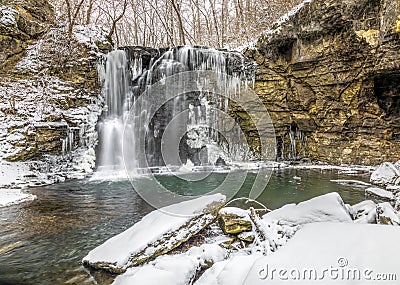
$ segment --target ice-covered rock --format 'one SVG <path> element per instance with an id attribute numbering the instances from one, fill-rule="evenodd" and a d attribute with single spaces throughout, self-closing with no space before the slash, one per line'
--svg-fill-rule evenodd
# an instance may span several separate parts
<path id="1" fill-rule="evenodd" d="M 249 211 L 238 208 L 232 207 L 226 207 L 219 210 L 218 220 L 221 227 L 225 234 L 238 234 L 252 230 L 252 224 L 249 217 Z"/>
<path id="2" fill-rule="evenodd" d="M 355 222 L 360 223 L 376 223 L 376 205 L 373 201 L 369 200 L 366 200 L 354 205 L 350 207 L 351 211 L 351 213 Z"/>
<path id="3" fill-rule="evenodd" d="M 376 210 L 376 220 L 378 224 L 391 225 L 400 225 L 400 219 L 398 215 L 389 202 L 385 202 L 377 205 Z"/>
<path id="4" fill-rule="evenodd" d="M 117 277 L 112 285 L 128 285 L 133 284 L 150 285 L 154 284 L 155 285 L 161 284 L 166 285 L 182 285 L 191 284 L 199 271 L 208 268 L 216 262 L 222 261 L 227 257 L 228 253 L 227 251 L 216 244 L 205 244 L 199 247 L 193 247 L 184 253 L 176 255 L 168 255 L 159 257 L 152 262 L 140 267 L 129 268 L 125 273 Z"/>
<path id="5" fill-rule="evenodd" d="M 214 194 L 175 204 L 154 211 L 145 216 L 137 223 L 122 233 L 113 237 L 91 251 L 82 261 L 85 265 L 118 273 L 124 272 L 127 268 L 145 263 L 164 253 L 168 252 L 181 244 L 210 224 L 216 219 L 218 210 L 222 207 L 225 202 L 226 197 L 221 194 Z M 173 212 L 175 215 L 168 214 Z"/>
<path id="6" fill-rule="evenodd" d="M 365 190 L 366 195 L 368 195 L 378 197 L 384 200 L 388 200 L 391 201 L 395 199 L 393 192 L 385 190 L 380 188 L 374 187 L 370 187 Z"/>
<path id="7" fill-rule="evenodd" d="M 276 222 L 283 225 L 299 225 L 316 222 L 326 222 L 330 221 L 335 222 L 351 222 L 352 220 L 349 212 L 342 199 L 338 193 L 333 192 L 307 200 L 298 204 L 289 204 L 268 213 L 263 216 L 263 221 L 267 223 Z"/>
<path id="8" fill-rule="evenodd" d="M 386 162 L 380 165 L 371 175 L 370 179 L 371 183 L 372 183 L 385 186 L 390 184 L 395 185 L 399 185 L 400 183 L 400 161 L 394 164 L 389 162 Z"/>

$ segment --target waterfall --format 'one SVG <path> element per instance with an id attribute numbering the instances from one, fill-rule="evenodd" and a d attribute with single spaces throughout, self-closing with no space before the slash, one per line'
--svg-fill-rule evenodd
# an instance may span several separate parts
<path id="1" fill-rule="evenodd" d="M 142 168 L 167 165 L 181 166 L 189 161 L 195 165 L 215 164 L 218 159 L 226 162 L 251 158 L 253 155 L 239 130 L 234 129 L 223 137 L 219 131 L 225 122 L 217 110 L 228 113 L 230 103 L 230 96 L 240 96 L 240 86 L 254 80 L 254 69 L 245 68 L 243 56 L 237 53 L 230 53 L 210 48 L 184 47 L 165 50 L 147 49 L 136 47 L 131 47 L 110 52 L 98 68 L 100 79 L 102 83 L 105 102 L 102 118 L 98 124 L 99 142 L 98 169 L 123 170 L 123 156 L 131 168 Z M 173 92 L 165 85 L 163 90 L 153 94 L 145 100 L 139 100 L 140 96 L 155 84 L 162 86 L 171 76 L 190 71 L 207 71 L 210 70 L 222 75 L 219 83 L 229 96 L 221 96 L 209 91 L 215 88 L 206 78 L 194 78 L 187 82 L 196 84 L 196 91 L 184 92 L 165 102 L 152 114 L 152 109 L 161 101 L 164 92 Z M 187 78 L 176 78 L 178 86 L 185 86 Z M 175 153 L 178 148 L 178 154 L 164 157 L 163 153 Z M 224 75 L 231 75 L 228 80 Z"/>
<path id="2" fill-rule="evenodd" d="M 99 166 L 113 169 L 122 170 L 123 161 L 122 158 L 122 145 L 124 125 L 124 120 L 130 107 L 130 102 L 129 83 L 131 76 L 127 58 L 125 52 L 121 50 L 117 50 L 109 53 L 105 60 L 105 68 L 99 68 L 100 79 L 103 85 L 103 91 L 105 99 L 105 104 L 102 117 L 98 125 L 100 145 L 101 152 L 99 158 Z"/>

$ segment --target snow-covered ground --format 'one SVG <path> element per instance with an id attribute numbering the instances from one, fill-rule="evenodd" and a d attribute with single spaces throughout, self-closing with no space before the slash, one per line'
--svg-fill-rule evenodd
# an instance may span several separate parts
<path id="1" fill-rule="evenodd" d="M 261 218 L 252 209 L 246 210 L 230 207 L 222 208 L 219 212 L 225 219 L 231 216 L 252 223 L 252 229 L 244 233 L 254 236 L 253 240 L 246 243 L 235 241 L 234 235 L 224 235 L 221 231 L 212 239 L 204 239 L 201 245 L 196 245 L 181 253 L 155 256 L 139 266 L 132 266 L 132 249 L 139 246 L 151 252 L 153 247 L 148 240 L 162 236 L 162 232 L 169 231 L 177 226 L 169 226 L 175 223 L 174 217 L 165 217 L 157 211 L 151 213 L 125 232 L 111 239 L 90 253 L 84 260 L 101 260 L 124 266 L 124 273 L 116 278 L 113 284 L 172 284 L 222 285 L 265 284 L 290 284 L 296 280 L 296 284 L 371 284 L 381 276 L 397 279 L 392 280 L 386 279 L 385 284 L 397 284 L 400 277 L 400 269 L 398 265 L 400 258 L 398 242 L 400 238 L 400 214 L 388 202 L 376 204 L 372 201 L 365 201 L 352 206 L 344 204 L 338 193 L 329 193 L 295 205 L 288 205 L 268 213 Z M 168 206 L 175 209 L 196 211 L 205 207 L 211 200 L 220 200 L 219 195 Z M 176 231 L 176 237 L 180 236 L 180 231 Z"/>
<path id="2" fill-rule="evenodd" d="M 2 162 L 0 165 L 0 207 L 9 206 L 15 204 L 33 200 L 37 197 L 33 195 L 25 192 L 21 189 L 20 183 L 22 184 L 24 180 L 24 175 L 30 172 L 27 165 L 23 163 L 18 163 Z M 9 189 L 10 186 L 16 189 Z"/>
<path id="3" fill-rule="evenodd" d="M 1 189 L 0 187 L 0 207 L 8 206 L 28 201 L 33 201 L 36 197 L 37 196 L 27 193 L 24 192 L 20 189 Z"/>
<path id="4" fill-rule="evenodd" d="M 250 270 L 246 272 L 246 276 L 243 284 L 339 284 L 379 284 L 379 274 L 386 274 L 386 278 L 390 275 L 394 280 L 387 279 L 381 284 L 399 284 L 400 274 L 400 258 L 398 242 L 400 238 L 400 228 L 377 225 L 346 223 L 314 223 L 306 225 L 283 247 L 277 252 L 268 256 L 257 259 Z M 217 284 L 231 284 L 216 275 Z M 230 269 L 235 273 L 235 268 Z"/>

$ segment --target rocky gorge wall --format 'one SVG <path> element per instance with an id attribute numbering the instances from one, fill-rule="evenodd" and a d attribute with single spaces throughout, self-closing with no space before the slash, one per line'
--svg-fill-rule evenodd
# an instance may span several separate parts
<path id="1" fill-rule="evenodd" d="M 69 38 L 65 26 L 55 18 L 53 7 L 46 0 L 20 0 L 0 1 L 0 149 L 0 166 L 13 167 L 12 162 L 30 161 L 23 164 L 36 173 L 22 174 L 30 177 L 30 181 L 35 181 L 35 176 L 44 173 L 51 180 L 62 180 L 71 176 L 74 171 L 83 175 L 94 168 L 95 156 L 94 149 L 97 144 L 96 124 L 101 113 L 102 99 L 96 69 L 99 56 L 110 49 L 110 44 L 106 38 L 107 32 L 97 26 L 74 26 L 73 38 Z M 18 169 L 24 168 L 19 164 Z"/>
<path id="2" fill-rule="evenodd" d="M 316 0 L 306 2 L 301 9 L 282 19 L 260 37 L 254 48 L 247 48 L 243 54 L 257 62 L 258 68 L 254 89 L 266 106 L 273 121 L 277 137 L 279 159 L 300 159 L 305 158 L 333 163 L 372 164 L 400 160 L 400 0 L 339 0 Z M 61 173 L 65 167 L 69 169 L 64 176 L 68 178 L 71 168 L 83 174 L 94 168 L 95 155 L 94 150 L 97 143 L 96 127 L 103 103 L 97 76 L 96 65 L 99 56 L 111 48 L 105 37 L 106 32 L 97 26 L 74 27 L 74 39 L 68 39 L 65 28 L 57 22 L 51 5 L 42 0 L 0 0 L 0 157 L 3 161 L 37 161 L 36 167 L 48 172 Z M 242 120 L 241 124 L 252 144 L 258 144 L 257 132 L 247 116 L 233 107 L 233 115 Z M 145 58 L 149 59 L 166 50 L 147 49 Z"/>
<path id="3" fill-rule="evenodd" d="M 248 48 L 244 53 L 259 64 L 255 85 L 255 90 L 266 106 L 274 123 L 278 144 L 278 157 L 288 158 L 293 150 L 293 139 L 298 139 L 295 148 L 299 158 L 303 157 L 333 163 L 378 164 L 384 161 L 396 161 L 400 159 L 400 0 L 314 0 L 307 3 L 295 13 L 279 21 L 259 38 L 254 48 Z"/>

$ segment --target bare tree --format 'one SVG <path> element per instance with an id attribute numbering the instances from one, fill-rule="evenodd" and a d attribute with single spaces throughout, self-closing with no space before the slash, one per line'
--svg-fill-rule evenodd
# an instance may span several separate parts
<path id="1" fill-rule="evenodd" d="M 108 37 L 118 45 L 147 45 L 156 47 L 184 45 L 188 44 L 197 45 L 205 45 L 217 47 L 229 47 L 241 45 L 256 37 L 282 15 L 301 2 L 303 0 L 54 0 L 67 23 L 69 36 L 72 36 L 73 26 L 80 24 L 94 24 L 101 25 L 109 29 Z"/>
<path id="2" fill-rule="evenodd" d="M 73 27 L 75 24 L 79 14 L 81 8 L 83 3 L 86 0 L 80 0 L 76 3 L 72 1 L 74 0 L 65 0 L 65 3 L 67 8 L 68 28 L 68 34 L 70 38 L 72 37 Z"/>

